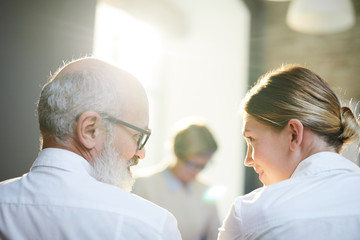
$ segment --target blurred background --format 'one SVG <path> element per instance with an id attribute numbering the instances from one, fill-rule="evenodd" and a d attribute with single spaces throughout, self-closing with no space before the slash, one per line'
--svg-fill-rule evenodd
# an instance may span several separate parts
<path id="1" fill-rule="evenodd" d="M 219 144 L 219 149 L 211 163 L 201 174 L 201 178 L 214 186 L 213 197 L 218 199 L 219 215 L 222 219 L 235 197 L 261 186 L 252 169 L 244 169 L 243 162 L 246 148 L 241 132 L 241 119 L 237 111 L 242 98 L 249 87 L 265 72 L 286 63 L 301 64 L 313 70 L 329 82 L 345 103 L 356 105 L 360 97 L 360 0 L 303 0 L 281 1 L 253 0 L 99 0 L 31 0 L 1 0 L 0 5 L 0 24 L 1 134 L 0 181 L 10 178 L 20 176 L 29 170 L 39 151 L 39 131 L 36 114 L 36 103 L 43 85 L 52 73 L 66 61 L 85 56 L 96 56 L 111 62 L 129 71 L 143 83 L 149 95 L 150 107 L 150 127 L 153 132 L 146 149 L 148 155 L 133 171 L 138 174 L 156 166 L 168 163 L 170 154 L 169 133 L 173 124 L 182 117 L 194 116 L 205 117 Z M 357 142 L 343 153 L 358 163 Z"/>

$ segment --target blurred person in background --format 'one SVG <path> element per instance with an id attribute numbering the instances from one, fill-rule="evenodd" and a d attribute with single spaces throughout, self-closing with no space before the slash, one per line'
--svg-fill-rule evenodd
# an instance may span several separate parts
<path id="1" fill-rule="evenodd" d="M 0 239 L 110 239 L 181 239 L 174 216 L 164 209 L 129 192 L 133 183 L 130 167 L 137 164 L 139 160 L 145 157 L 145 144 L 150 135 L 147 96 L 140 82 L 128 73 L 112 65 L 94 58 L 83 58 L 69 63 L 59 69 L 43 87 L 38 104 L 38 115 L 42 144 L 40 153 L 28 173 L 18 178 L 8 180 L 0 183 Z"/>
<path id="2" fill-rule="evenodd" d="M 224 221 L 219 233 L 219 240 L 251 239 L 271 240 L 276 239 L 283 240 L 352 240 L 359 239 L 360 215 L 360 168 L 355 164 L 340 154 L 345 145 L 357 139 L 360 134 L 360 126 L 350 107 L 342 106 L 336 94 L 322 78 L 310 70 L 299 65 L 285 65 L 262 76 L 254 87 L 248 91 L 242 106 L 243 118 L 243 134 L 246 140 L 248 148 L 244 164 L 248 167 L 252 167 L 259 177 L 264 186 L 248 194 L 237 198 Z"/>
<path id="3" fill-rule="evenodd" d="M 202 120 L 191 118 L 187 118 L 178 122 L 175 127 L 172 144 L 175 161 L 165 169 L 154 173 L 146 177 L 137 178 L 134 185 L 133 193 L 137 194 L 167 209 L 174 214 L 177 219 L 181 235 L 184 240 L 213 240 L 217 238 L 218 228 L 220 225 L 216 204 L 214 200 L 206 199 L 206 194 L 210 187 L 201 182 L 197 177 L 199 173 L 203 170 L 212 158 L 218 147 L 213 135 Z"/>

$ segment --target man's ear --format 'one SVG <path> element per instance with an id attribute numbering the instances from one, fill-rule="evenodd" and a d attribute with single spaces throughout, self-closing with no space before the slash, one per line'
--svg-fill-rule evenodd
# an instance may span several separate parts
<path id="1" fill-rule="evenodd" d="M 78 140 L 85 148 L 90 149 L 94 148 L 96 145 L 96 138 L 100 131 L 100 123 L 101 119 L 100 115 L 96 112 L 92 111 L 86 111 L 80 115 L 77 121 L 76 127 L 75 129 L 75 133 Z"/>
<path id="2" fill-rule="evenodd" d="M 297 119 L 291 119 L 290 121 L 289 119 L 287 126 L 289 130 L 290 134 L 290 150 L 294 151 L 295 150 L 299 147 L 302 142 L 303 138 L 304 128 L 303 124 Z"/>

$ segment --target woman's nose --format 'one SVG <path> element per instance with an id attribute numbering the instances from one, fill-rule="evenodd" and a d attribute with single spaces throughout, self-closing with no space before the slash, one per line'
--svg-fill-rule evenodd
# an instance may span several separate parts
<path id="1" fill-rule="evenodd" d="M 254 161 L 252 157 L 252 152 L 253 150 L 251 146 L 248 146 L 248 148 L 244 163 L 245 166 L 250 167 L 253 165 Z"/>

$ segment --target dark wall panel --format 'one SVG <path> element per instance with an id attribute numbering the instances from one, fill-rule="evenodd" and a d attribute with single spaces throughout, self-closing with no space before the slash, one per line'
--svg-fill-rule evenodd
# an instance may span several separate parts
<path id="1" fill-rule="evenodd" d="M 1 131 L 1 140 L 0 181 L 9 178 L 19 176 L 28 171 L 39 150 L 39 131 L 36 114 L 36 102 L 41 90 L 41 86 L 45 83 L 52 72 L 62 65 L 63 61 L 91 54 L 92 52 L 96 0 L 63 0 L 59 1 L 33 0 L 2 0 L 0 4 L 0 98 L 1 113 L 0 117 Z"/>

